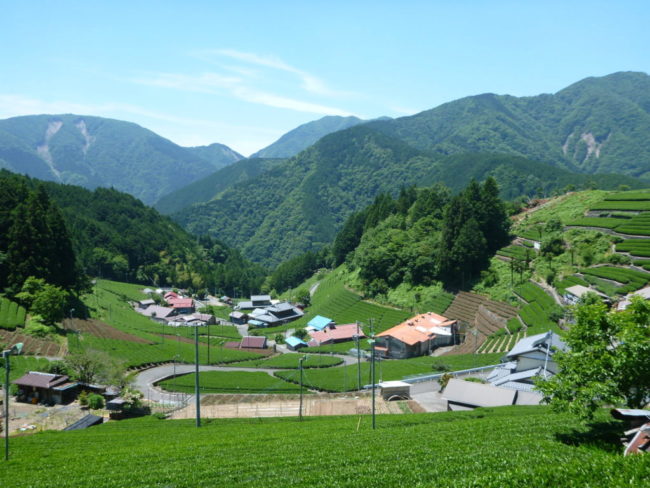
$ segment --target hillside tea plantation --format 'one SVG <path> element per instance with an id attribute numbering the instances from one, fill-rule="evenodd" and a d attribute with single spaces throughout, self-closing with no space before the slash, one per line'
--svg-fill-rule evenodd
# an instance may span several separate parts
<path id="1" fill-rule="evenodd" d="M 600 417 L 599 432 L 593 433 L 568 416 L 554 414 L 546 407 L 503 407 L 463 412 L 378 416 L 376 431 L 371 430 L 370 416 L 322 417 L 274 419 L 206 420 L 199 430 L 192 421 L 164 421 L 147 418 L 112 423 L 82 431 L 43 433 L 12 439 L 12 458 L 0 473 L 0 486 L 44 488 L 227 487 L 411 487 L 415 486 L 503 488 L 530 487 L 603 487 L 644 486 L 650 474 L 650 456 L 624 456 L 616 438 L 623 425 L 611 421 L 605 411 Z"/>

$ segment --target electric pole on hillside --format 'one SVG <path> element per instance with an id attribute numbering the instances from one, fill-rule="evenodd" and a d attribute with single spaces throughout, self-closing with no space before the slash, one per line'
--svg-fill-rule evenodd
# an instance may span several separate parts
<path id="1" fill-rule="evenodd" d="M 361 390 L 361 363 L 360 342 L 359 323 L 357 320 L 356 324 L 357 328 L 357 333 L 353 336 L 356 344 L 357 354 L 357 362 L 358 390 Z"/>
<path id="2" fill-rule="evenodd" d="M 372 392 L 372 429 L 374 430 L 376 427 L 375 413 L 376 415 L 375 403 L 375 345 L 374 334 L 369 342 L 371 347 L 371 370 Z"/>
<path id="3" fill-rule="evenodd" d="M 200 399 L 199 376 L 199 354 L 198 331 L 198 326 L 195 326 L 195 365 L 195 398 L 196 420 L 196 426 L 197 428 L 201 426 L 200 411 Z"/>

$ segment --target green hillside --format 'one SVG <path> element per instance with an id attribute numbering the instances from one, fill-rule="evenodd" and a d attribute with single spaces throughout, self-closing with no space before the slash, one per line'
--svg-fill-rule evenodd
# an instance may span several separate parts
<path id="1" fill-rule="evenodd" d="M 207 162 L 194 151 L 183 148 L 162 137 L 133 123 L 97 117 L 67 114 L 63 115 L 41 115 L 17 117 L 0 120 L 0 167 L 41 179 L 84 186 L 91 189 L 99 186 L 115 188 L 133 195 L 150 205 L 163 195 L 215 171 L 213 156 Z"/>
<path id="2" fill-rule="evenodd" d="M 223 144 L 215 143 L 205 146 L 184 147 L 187 151 L 194 155 L 211 164 L 214 170 L 218 170 L 244 158 L 245 157 Z"/>
<path id="3" fill-rule="evenodd" d="M 364 122 L 363 120 L 353 116 L 344 117 L 340 116 L 326 116 L 318 120 L 301 125 L 285 134 L 279 139 L 270 145 L 262 149 L 250 156 L 252 158 L 287 158 L 292 157 L 313 144 L 323 137 L 331 133 L 349 128 Z"/>
<path id="4" fill-rule="evenodd" d="M 553 414 L 545 407 L 505 407 L 464 412 L 378 416 L 376 430 L 371 430 L 369 416 L 305 418 L 302 423 L 294 419 L 207 420 L 199 430 L 191 421 L 162 421 L 150 418 L 117 422 L 75 432 L 46 432 L 12 439 L 11 460 L 0 473 L 0 484 L 13 487 L 114 488 L 139 486 L 166 487 L 262 486 L 351 487 L 370 485 L 377 487 L 412 486 L 462 487 L 475 486 L 486 488 L 545 486 L 581 487 L 596 486 L 642 486 L 648 475 L 648 456 L 623 456 L 617 439 L 624 426 L 602 413 L 598 430 L 583 427 L 569 416 Z"/>
<path id="5" fill-rule="evenodd" d="M 616 173 L 642 177 L 650 176 L 650 140 L 645 136 L 650 130 L 650 76 L 644 73 L 620 72 L 601 77 L 584 79 L 554 94 L 518 98 L 506 95 L 484 94 L 456 100 L 418 114 L 389 121 L 370 122 L 368 126 L 399 138 L 417 148 L 444 154 L 467 152 L 494 152 L 515 154 L 584 173 Z"/>
<path id="6" fill-rule="evenodd" d="M 178 212 L 196 203 L 207 202 L 218 196 L 225 190 L 234 185 L 251 179 L 283 163 L 285 159 L 268 159 L 252 158 L 237 161 L 207 176 L 164 196 L 155 204 L 155 208 L 162 213 L 168 215 Z"/>
<path id="7" fill-rule="evenodd" d="M 613 189 L 622 184 L 637 188 L 643 185 L 629 177 L 573 175 L 567 171 L 513 156 L 476 154 L 442 158 L 418 151 L 400 141 L 370 129 L 364 124 L 326 137 L 298 155 L 266 172 L 223 190 L 224 185 L 213 183 L 225 174 L 233 174 L 247 162 L 240 162 L 213 175 L 214 181 L 205 180 L 178 192 L 179 200 L 195 195 L 213 200 L 186 208 L 174 215 L 175 219 L 191 232 L 216 236 L 233 246 L 241 248 L 246 256 L 258 262 L 273 265 L 303 252 L 318 249 L 332 240 L 348 216 L 368 205 L 381 192 L 397 193 L 401 187 L 439 182 L 448 183 L 455 190 L 462 188 L 473 178 L 482 179 L 492 175 L 500 182 L 505 196 L 509 198 L 524 195 L 544 194 L 571 185 L 578 187 L 598 186 Z M 176 205 L 171 198 L 165 200 L 168 209 Z M 215 189 L 208 191 L 212 183 Z"/>

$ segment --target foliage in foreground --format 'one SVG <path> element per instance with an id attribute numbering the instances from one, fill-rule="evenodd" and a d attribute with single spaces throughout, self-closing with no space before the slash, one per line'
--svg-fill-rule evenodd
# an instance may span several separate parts
<path id="1" fill-rule="evenodd" d="M 50 432 L 12 439 L 12 459 L 0 473 L 0 485 L 13 487 L 114 488 L 141 486 L 155 487 L 272 486 L 337 487 L 371 486 L 376 487 L 414 486 L 502 488 L 531 487 L 642 486 L 650 470 L 650 459 L 646 456 L 623 457 L 617 437 L 622 426 L 602 413 L 599 430 L 591 431 L 566 414 L 553 415 L 547 407 L 505 407 L 462 412 L 377 416 L 377 430 L 371 430 L 370 416 L 326 417 L 309 417 L 300 422 L 296 419 L 271 419 L 205 420 L 202 429 L 194 428 L 194 421 L 165 421 L 149 418 L 112 423 L 82 431 Z"/>
<path id="2" fill-rule="evenodd" d="M 642 408 L 650 395 L 650 321 L 650 304 L 639 297 L 633 297 L 631 305 L 624 312 L 607 312 L 606 306 L 593 296 L 575 309 L 575 322 L 564 338 L 569 350 L 565 352 L 558 352 L 555 357 L 560 369 L 559 373 L 547 381 L 541 381 L 538 386 L 555 410 L 571 412 L 583 419 L 591 419 L 598 408 L 603 405 L 613 405 L 634 408 Z"/>

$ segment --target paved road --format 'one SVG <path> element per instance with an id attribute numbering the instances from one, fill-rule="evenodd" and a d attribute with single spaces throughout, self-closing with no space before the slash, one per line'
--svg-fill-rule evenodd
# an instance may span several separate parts
<path id="1" fill-rule="evenodd" d="M 442 399 L 442 395 L 439 393 L 440 385 L 435 381 L 416 383 L 411 386 L 411 398 L 416 401 L 428 412 L 439 412 L 446 411 L 447 409 L 446 401 Z"/>
<path id="2" fill-rule="evenodd" d="M 143 394 L 144 398 L 157 403 L 174 404 L 182 404 L 193 400 L 193 395 L 178 393 L 174 393 L 166 392 L 153 385 L 156 383 L 168 378 L 172 377 L 175 371 L 177 376 L 195 372 L 195 366 L 186 364 L 177 364 L 174 371 L 174 364 L 167 364 L 144 370 L 136 375 L 133 386 Z M 204 366 L 200 365 L 198 371 L 229 371 L 264 372 L 272 376 L 276 370 L 272 369 L 227 367 L 225 366 Z"/>

